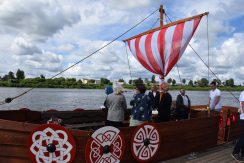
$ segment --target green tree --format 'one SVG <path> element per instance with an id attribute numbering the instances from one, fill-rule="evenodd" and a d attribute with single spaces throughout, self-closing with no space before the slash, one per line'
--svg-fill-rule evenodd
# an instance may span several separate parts
<path id="1" fill-rule="evenodd" d="M 155 75 L 152 75 L 151 79 L 151 83 L 156 83 L 155 79 Z"/>
<path id="2" fill-rule="evenodd" d="M 16 73 L 16 78 L 20 80 L 21 79 L 25 79 L 25 75 L 23 70 L 18 69 Z"/>
<path id="3" fill-rule="evenodd" d="M 129 80 L 129 84 L 132 84 L 133 81 L 131 80 Z"/>
<path id="4" fill-rule="evenodd" d="M 9 71 L 8 75 L 8 79 L 15 79 L 14 73 L 11 71 Z"/>
<path id="5" fill-rule="evenodd" d="M 90 79 L 88 83 L 94 84 L 95 82 L 95 80 L 94 79 Z"/>
<path id="6" fill-rule="evenodd" d="M 101 79 L 101 85 L 102 85 L 106 84 L 104 85 L 109 84 L 111 83 L 110 80 L 109 80 L 105 78 L 101 78 L 100 81 Z"/>
<path id="7" fill-rule="evenodd" d="M 141 78 L 137 78 L 139 79 L 134 80 L 135 85 L 142 84 L 143 84 L 143 80 Z"/>
<path id="8" fill-rule="evenodd" d="M 186 79 L 182 79 L 182 82 L 185 86 L 186 80 Z"/>
<path id="9" fill-rule="evenodd" d="M 176 80 L 174 78 L 172 81 L 172 85 L 176 85 Z"/>
<path id="10" fill-rule="evenodd" d="M 40 76 L 41 79 L 45 79 L 45 77 L 42 73 Z"/>
<path id="11" fill-rule="evenodd" d="M 208 86 L 209 82 L 206 78 L 202 78 L 200 81 L 200 83 L 198 83 L 200 87 L 203 87 Z"/>
<path id="12" fill-rule="evenodd" d="M 193 86 L 193 81 L 191 79 L 188 83 L 188 86 Z"/>
<path id="13" fill-rule="evenodd" d="M 172 78 L 168 78 L 170 79 L 167 79 L 167 83 L 171 84 L 172 82 Z"/>
<path id="14" fill-rule="evenodd" d="M 124 82 L 124 80 L 123 79 L 119 79 L 118 82 Z"/>
<path id="15" fill-rule="evenodd" d="M 225 84 L 226 82 L 226 86 L 230 86 L 233 87 L 234 85 L 234 79 L 230 78 L 229 80 L 226 80 Z"/>

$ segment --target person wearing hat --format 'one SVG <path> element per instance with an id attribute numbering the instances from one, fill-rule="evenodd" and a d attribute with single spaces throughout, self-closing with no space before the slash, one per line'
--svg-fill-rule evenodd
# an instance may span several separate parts
<path id="1" fill-rule="evenodd" d="M 121 127 L 123 126 L 124 116 L 125 110 L 127 109 L 127 105 L 126 100 L 124 95 L 122 94 L 124 90 L 122 86 L 119 83 L 115 82 L 117 83 L 113 83 L 113 93 L 109 94 L 105 102 L 105 107 L 108 108 L 107 120 L 106 125 L 109 126 L 117 127 Z"/>

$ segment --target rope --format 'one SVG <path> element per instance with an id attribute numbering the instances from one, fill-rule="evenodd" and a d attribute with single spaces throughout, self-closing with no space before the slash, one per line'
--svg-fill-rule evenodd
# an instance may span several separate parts
<path id="1" fill-rule="evenodd" d="M 125 47 L 127 56 L 128 64 L 129 71 L 131 80 L 132 82 L 132 75 L 129 61 L 129 57 L 126 45 L 126 41 L 125 43 Z"/>
<path id="2" fill-rule="evenodd" d="M 203 63 L 208 69 L 216 78 L 216 79 L 220 80 L 217 75 L 213 72 L 211 68 L 208 67 L 208 66 L 203 60 L 200 56 L 194 49 L 190 44 L 189 45 L 193 51 L 200 59 Z M 231 91 L 227 90 L 235 99 L 239 102 L 239 100 Z"/>
<path id="3" fill-rule="evenodd" d="M 208 22 L 208 14 L 207 16 L 207 37 L 208 51 L 208 81 L 210 81 L 209 74 L 209 60 L 210 50 L 209 39 L 209 35 Z"/>
<path id="4" fill-rule="evenodd" d="M 96 53 L 103 49 L 117 40 L 130 31 L 139 25 L 154 14 L 155 13 L 159 10 L 157 9 L 154 11 L 146 17 L 137 23 L 129 29 L 124 32 L 105 45 L 98 49 L 93 52 L 87 56 L 70 66 L 58 73 L 50 78 L 51 79 L 52 79 L 56 77 L 66 71 L 80 63 L 86 59 L 90 57 Z M 0 105 L 2 105 L 6 103 L 10 103 L 13 100 L 27 93 L 37 87 L 33 87 L 28 90 L 16 96 L 11 98 L 11 97 L 6 98 L 4 101 L 0 102 Z M 42 83 L 41 81 L 37 86 Z"/>
<path id="5" fill-rule="evenodd" d="M 178 64 L 176 64 L 177 69 L 179 78 L 180 80 L 181 87 L 183 88 L 183 86 L 180 74 L 178 66 Z"/>
<path id="6" fill-rule="evenodd" d="M 217 75 L 213 72 L 209 66 L 209 64 L 208 66 L 200 56 L 191 45 L 189 42 L 189 45 L 193 51 L 200 59 L 203 63 L 208 69 L 208 71 L 210 71 L 216 78 L 216 79 L 220 80 Z M 226 90 L 236 99 L 239 103 L 239 99 L 229 90 Z M 165 12 L 166 17 L 168 17 L 168 19 L 172 22 L 171 20 Z M 209 44 L 208 43 L 208 48 L 209 48 Z M 209 51 L 208 49 L 208 54 L 209 52 Z"/>

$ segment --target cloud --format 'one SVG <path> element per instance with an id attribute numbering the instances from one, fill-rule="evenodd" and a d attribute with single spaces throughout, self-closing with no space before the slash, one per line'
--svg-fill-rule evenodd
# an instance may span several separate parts
<path id="1" fill-rule="evenodd" d="M 118 1 L 112 0 L 105 1 L 101 0 L 93 1 L 84 0 L 80 1 L 67 1 L 63 0 L 57 1 L 51 1 L 39 0 L 33 1 L 29 0 L 23 1 L 12 0 L 12 1 L 5 0 L 0 2 L 0 68 L 3 74 L 9 71 L 14 71 L 20 68 L 25 70 L 26 74 L 33 77 L 43 74 L 47 77 L 53 75 L 79 61 L 103 46 L 144 18 L 153 11 L 157 9 L 162 1 L 158 0 L 143 0 L 138 2 L 127 0 Z M 165 8 L 167 13 L 173 21 L 180 19 L 207 11 L 210 11 L 209 20 L 210 66 L 219 77 L 223 80 L 230 78 L 235 78 L 237 83 L 243 83 L 243 66 L 241 58 L 244 51 L 242 47 L 244 38 L 244 33 L 240 23 L 231 23 L 234 21 L 238 22 L 244 15 L 244 6 L 241 0 L 231 0 L 227 1 L 215 0 L 201 2 L 192 0 L 184 1 L 174 1 L 165 2 Z M 121 78 L 128 80 L 130 79 L 130 74 L 125 46 L 122 41 L 118 40 L 112 44 L 90 57 L 80 63 L 73 68 L 61 75 L 65 77 L 90 78 L 98 79 L 102 77 L 108 78 L 114 80 Z M 181 77 L 188 80 L 195 79 L 207 78 L 208 70 L 196 54 L 188 47 L 178 64 Z M 204 17 L 194 35 L 191 44 L 206 64 L 208 61 L 208 46 L 206 28 L 207 19 Z M 133 78 L 151 78 L 152 74 L 140 65 L 128 50 L 130 67 Z M 155 15 L 138 27 L 127 34 L 123 38 L 132 36 L 151 28 L 153 24 L 159 16 L 157 12 Z M 175 66 L 169 74 L 167 78 L 171 77 L 179 81 L 177 68 Z M 210 80 L 216 77 L 210 74 Z"/>
<path id="2" fill-rule="evenodd" d="M 56 1 L 50 1 L 34 0 L 36 1 L 28 0 L 24 1 L 12 0 L 13 1 L 4 0 L 0 6 L 0 24 L 2 28 L 0 32 L 12 32 L 17 33 L 21 35 L 26 35 L 33 40 L 44 40 L 54 34 L 65 26 L 70 26 L 75 23 L 79 21 L 80 19 L 79 15 L 75 12 L 74 8 L 67 6 L 62 6 Z"/>
<path id="3" fill-rule="evenodd" d="M 11 49 L 14 55 L 33 55 L 35 53 L 39 53 L 42 51 L 30 42 L 26 41 L 24 38 L 20 37 L 19 37 L 15 39 L 11 47 Z"/>

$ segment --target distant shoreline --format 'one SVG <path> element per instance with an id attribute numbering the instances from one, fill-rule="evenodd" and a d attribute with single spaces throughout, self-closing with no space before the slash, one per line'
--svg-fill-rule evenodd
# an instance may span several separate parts
<path id="1" fill-rule="evenodd" d="M 83 85 L 79 87 L 75 86 L 66 87 L 58 85 L 46 86 L 43 87 L 40 85 L 36 87 L 34 85 L 30 86 L 0 86 L 2 88 L 33 88 L 31 87 L 38 88 L 50 88 L 67 89 L 103 89 L 108 85 L 97 85 L 94 84 L 90 85 Z M 209 91 L 210 87 L 191 86 L 183 85 L 184 86 L 175 85 L 170 87 L 170 90 L 180 90 L 182 88 L 189 91 Z M 236 86 L 232 87 L 228 86 L 219 86 L 221 87 L 217 87 L 222 91 L 242 91 L 244 90 L 244 86 Z M 136 87 L 133 85 L 123 85 L 124 88 L 130 90 L 132 90 Z M 147 85 L 147 89 L 149 90 L 150 89 L 150 85 Z"/>

